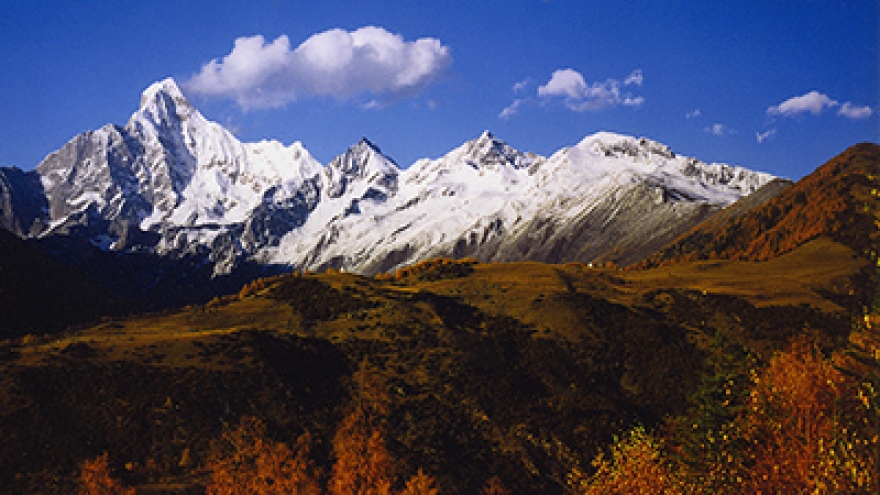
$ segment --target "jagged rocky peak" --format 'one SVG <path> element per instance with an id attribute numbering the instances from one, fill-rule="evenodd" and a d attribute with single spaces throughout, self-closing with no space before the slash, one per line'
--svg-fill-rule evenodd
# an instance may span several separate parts
<path id="1" fill-rule="evenodd" d="M 333 159 L 326 168 L 325 172 L 328 182 L 328 196 L 333 197 L 338 197 L 345 193 L 350 183 L 354 181 L 363 181 L 384 187 L 390 192 L 396 190 L 398 177 L 400 170 L 394 161 L 382 153 L 379 147 L 366 138 L 362 138 L 359 142 L 349 148 L 342 154 Z"/>
<path id="2" fill-rule="evenodd" d="M 389 157 L 383 154 L 380 148 L 365 137 L 335 158 L 328 167 L 350 177 L 368 177 L 375 173 L 396 175 L 399 171 L 397 164 Z"/>

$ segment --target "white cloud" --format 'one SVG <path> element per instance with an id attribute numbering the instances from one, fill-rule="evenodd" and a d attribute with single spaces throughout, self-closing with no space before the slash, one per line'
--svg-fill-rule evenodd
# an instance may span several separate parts
<path id="1" fill-rule="evenodd" d="M 792 97 L 776 106 L 772 106 L 767 109 L 767 113 L 773 115 L 780 115 L 789 117 L 808 112 L 817 115 L 821 114 L 824 109 L 837 106 L 839 103 L 825 95 L 814 90 L 801 96 Z"/>
<path id="2" fill-rule="evenodd" d="M 849 102 L 845 102 L 838 111 L 838 115 L 844 116 L 851 119 L 855 120 L 869 118 L 873 113 L 872 109 L 868 106 L 859 107 Z"/>
<path id="3" fill-rule="evenodd" d="M 624 86 L 632 85 L 641 86 L 643 82 L 643 74 L 641 69 L 635 69 L 624 81 Z"/>
<path id="4" fill-rule="evenodd" d="M 545 84 L 538 87 L 537 93 L 538 97 L 549 99 L 556 98 L 562 98 L 565 106 L 574 111 L 581 112 L 589 110 L 595 110 L 616 105 L 639 106 L 643 104 L 645 100 L 643 96 L 636 96 L 628 92 L 624 92 L 623 88 L 630 85 L 641 86 L 643 79 L 642 71 L 638 69 L 632 72 L 623 82 L 610 78 L 603 82 L 594 82 L 588 85 L 582 74 L 571 68 L 555 70 L 549 81 Z"/>
<path id="5" fill-rule="evenodd" d="M 704 132 L 709 133 L 716 136 L 721 136 L 731 134 L 736 134 L 736 131 L 728 127 L 721 123 L 716 123 L 711 126 L 704 128 Z"/>
<path id="6" fill-rule="evenodd" d="M 582 98 L 587 88 L 586 82 L 581 74 L 573 69 L 568 68 L 554 71 L 549 82 L 539 87 L 537 91 L 538 96 L 552 97 L 553 96 L 563 96 L 574 99 Z"/>
<path id="7" fill-rule="evenodd" d="M 360 95 L 399 97 L 419 91 L 432 82 L 451 64 L 452 59 L 449 48 L 435 38 L 423 38 L 413 41 L 405 41 L 400 35 L 391 33 L 380 27 L 368 26 L 350 32 L 340 29 L 334 29 L 315 34 L 292 50 L 288 36 L 282 35 L 269 43 L 260 35 L 235 39 L 232 51 L 221 59 L 215 59 L 207 63 L 186 85 L 189 90 L 206 96 L 232 99 L 244 108 L 279 107 L 301 98 L 328 97 L 344 100 Z"/>
<path id="8" fill-rule="evenodd" d="M 512 89 L 514 93 L 518 93 L 524 91 L 528 86 L 531 82 L 531 78 L 527 78 L 523 80 L 518 82 L 513 85 Z"/>
<path id="9" fill-rule="evenodd" d="M 385 105 L 381 102 L 375 99 L 372 99 L 360 105 L 361 108 L 367 110 L 376 110 L 384 108 Z"/>
<path id="10" fill-rule="evenodd" d="M 499 118 L 506 120 L 517 113 L 519 109 L 523 102 L 523 99 L 515 99 L 510 105 L 502 110 L 499 115 Z"/>
<path id="11" fill-rule="evenodd" d="M 760 132 L 756 132 L 756 139 L 759 144 L 760 144 L 767 140 L 768 139 L 772 138 L 776 133 L 776 129 L 770 129 L 765 132 L 761 133 Z"/>
<path id="12" fill-rule="evenodd" d="M 687 113 L 685 117 L 687 119 L 691 119 L 700 117 L 702 114 L 700 109 L 696 109 L 691 112 Z"/>

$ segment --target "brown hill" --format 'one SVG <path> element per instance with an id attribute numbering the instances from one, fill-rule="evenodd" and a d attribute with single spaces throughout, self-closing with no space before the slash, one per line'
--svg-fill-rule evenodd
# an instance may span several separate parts
<path id="1" fill-rule="evenodd" d="M 669 260 L 724 259 L 757 261 L 770 259 L 792 250 L 817 237 L 826 236 L 846 245 L 859 254 L 876 260 L 880 233 L 880 144 L 862 143 L 851 147 L 790 187 L 758 206 L 738 204 L 721 212 L 683 236 L 652 259 L 654 263 Z M 753 202 L 753 198 L 746 198 L 745 202 Z"/>

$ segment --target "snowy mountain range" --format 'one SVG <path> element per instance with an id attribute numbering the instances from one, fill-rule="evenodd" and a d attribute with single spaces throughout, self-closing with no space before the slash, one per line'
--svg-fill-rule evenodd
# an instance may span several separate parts
<path id="1" fill-rule="evenodd" d="M 276 141 L 243 143 L 221 125 L 207 120 L 188 102 L 172 78 L 147 87 L 138 108 L 125 126 L 110 125 L 78 135 L 30 172 L 0 167 L 0 226 L 28 239 L 81 236 L 97 249 L 108 252 L 148 253 L 171 259 L 199 257 L 218 275 L 232 272 L 242 263 L 315 270 L 331 267 L 368 274 L 387 271 L 434 256 L 473 256 L 484 261 L 532 260 L 549 262 L 610 260 L 625 263 L 638 261 L 713 214 L 775 179 L 770 175 L 724 164 L 709 164 L 673 153 L 669 147 L 651 140 L 610 133 L 597 133 L 548 157 L 518 151 L 488 132 L 436 159 L 422 159 L 403 169 L 365 138 L 323 167 L 299 142 L 286 146 Z"/>

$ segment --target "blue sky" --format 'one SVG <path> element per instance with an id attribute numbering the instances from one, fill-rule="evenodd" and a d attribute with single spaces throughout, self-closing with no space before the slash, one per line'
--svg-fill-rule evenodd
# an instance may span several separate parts
<path id="1" fill-rule="evenodd" d="M 365 135 L 404 167 L 421 157 L 438 157 L 487 129 L 520 150 L 546 155 L 601 130 L 648 137 L 669 145 L 676 152 L 709 161 L 732 163 L 797 179 L 854 143 L 880 140 L 879 1 L 589 1 L 539 0 L 413 2 L 409 1 L 172 1 L 128 2 L 6 1 L 0 21 L 0 165 L 29 169 L 77 134 L 110 123 L 124 124 L 137 107 L 141 91 L 157 80 L 173 76 L 203 115 L 229 127 L 243 140 L 278 139 L 286 144 L 299 140 L 324 164 Z"/>

